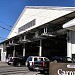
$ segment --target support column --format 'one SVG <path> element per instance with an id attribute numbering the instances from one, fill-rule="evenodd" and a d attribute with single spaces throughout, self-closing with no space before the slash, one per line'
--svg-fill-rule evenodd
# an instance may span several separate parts
<path id="1" fill-rule="evenodd" d="M 72 53 L 71 42 L 71 31 L 68 31 L 67 34 L 67 57 L 72 57 Z"/>
<path id="2" fill-rule="evenodd" d="M 23 45 L 23 56 L 25 56 L 25 42 Z M 26 35 L 24 35 L 24 42 L 26 39 Z"/>
<path id="3" fill-rule="evenodd" d="M 40 40 L 39 52 L 39 56 L 42 56 L 42 40 Z"/>
<path id="4" fill-rule="evenodd" d="M 25 56 L 25 44 L 24 42 L 23 52 L 23 56 Z"/>
<path id="5" fill-rule="evenodd" d="M 44 28 L 44 33 L 47 33 L 47 28 Z"/>
<path id="6" fill-rule="evenodd" d="M 13 56 L 14 58 L 15 56 L 16 53 L 15 52 L 15 46 L 14 44 Z"/>
<path id="7" fill-rule="evenodd" d="M 72 31 L 71 35 L 72 37 L 71 36 L 71 40 L 72 52 L 72 58 L 74 58 L 75 60 L 75 31 Z"/>

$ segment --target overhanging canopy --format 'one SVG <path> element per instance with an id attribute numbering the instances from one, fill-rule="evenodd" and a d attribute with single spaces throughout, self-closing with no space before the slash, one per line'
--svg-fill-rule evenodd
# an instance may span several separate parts
<path id="1" fill-rule="evenodd" d="M 75 18 L 70 21 L 64 24 L 63 27 L 64 28 L 75 31 Z"/>

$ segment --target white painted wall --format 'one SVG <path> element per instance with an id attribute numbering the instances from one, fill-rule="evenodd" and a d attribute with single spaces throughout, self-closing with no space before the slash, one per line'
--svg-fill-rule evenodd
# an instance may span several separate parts
<path id="1" fill-rule="evenodd" d="M 6 62 L 6 52 L 2 52 L 1 55 L 1 61 Z"/>
<path id="2" fill-rule="evenodd" d="M 1 53 L 1 61 L 5 62 L 6 60 L 6 52 L 3 52 L 3 45 L 1 43 L 0 47 Z"/>
<path id="3" fill-rule="evenodd" d="M 71 35 L 72 31 L 68 31 L 70 32 L 67 32 L 67 57 L 72 57 L 72 47 L 71 43 L 72 41 L 71 37 L 73 37 Z"/>
<path id="4" fill-rule="evenodd" d="M 22 13 L 18 20 L 15 24 L 15 25 L 10 33 L 7 38 L 11 38 L 17 35 L 19 35 L 18 32 L 18 28 L 33 20 L 34 19 L 36 19 L 36 25 L 29 28 L 22 32 L 21 33 L 25 32 L 39 26 L 44 24 L 45 23 L 46 23 L 60 17 L 69 13 L 73 11 L 65 10 L 60 9 L 62 10 L 58 9 L 51 9 L 53 8 L 47 9 L 41 9 L 43 8 L 39 9 L 35 8 L 36 9 L 30 8 L 25 8 Z"/>
<path id="5" fill-rule="evenodd" d="M 67 43 L 67 55 L 68 57 L 72 57 L 72 54 L 75 54 L 75 31 L 69 31 L 69 33 Z"/>
<path id="6" fill-rule="evenodd" d="M 71 40 L 72 38 L 71 46 L 72 44 L 72 54 L 75 54 L 75 31 L 72 31 L 72 35 L 71 33 L 72 37 Z"/>

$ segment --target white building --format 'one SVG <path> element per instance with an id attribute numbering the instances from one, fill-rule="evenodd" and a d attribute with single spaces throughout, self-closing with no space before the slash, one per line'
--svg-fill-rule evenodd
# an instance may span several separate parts
<path id="1" fill-rule="evenodd" d="M 1 61 L 5 61 L 5 57 L 6 59 L 10 53 L 13 56 L 23 55 L 24 56 L 35 55 L 51 57 L 52 56 L 59 55 L 60 57 L 60 55 L 72 57 L 72 53 L 74 56 L 75 52 L 73 48 L 72 50 L 72 47 L 75 48 L 74 45 L 75 42 L 74 41 L 73 42 L 74 38 L 73 36 L 72 38 L 68 35 L 72 35 L 71 34 L 67 32 L 72 32 L 74 33 L 71 33 L 75 35 L 74 31 L 67 30 L 65 27 L 68 26 L 65 23 L 73 19 L 74 17 L 75 19 L 75 8 L 73 7 L 62 7 L 40 6 L 28 6 L 26 7 L 25 7 L 23 11 L 13 27 L 7 38 L 4 42 L 1 43 L 2 47 L 0 47 L 1 49 Z M 73 44 L 70 44 L 72 43 L 68 41 L 70 41 L 69 38 L 73 39 L 72 40 Z M 66 39 L 67 38 L 69 39 Z"/>
<path id="2" fill-rule="evenodd" d="M 72 20 L 68 22 L 63 25 L 63 28 L 65 28 L 69 30 L 67 34 L 68 34 L 67 38 L 68 36 L 67 47 L 67 53 L 68 55 L 66 56 L 74 57 L 75 59 L 75 18 L 73 19 Z"/>

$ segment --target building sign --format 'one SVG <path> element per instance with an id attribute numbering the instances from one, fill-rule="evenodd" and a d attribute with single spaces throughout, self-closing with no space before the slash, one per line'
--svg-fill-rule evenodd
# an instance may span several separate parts
<path id="1" fill-rule="evenodd" d="M 75 75 L 75 63 L 52 63 L 51 61 L 49 68 L 49 75 Z"/>

